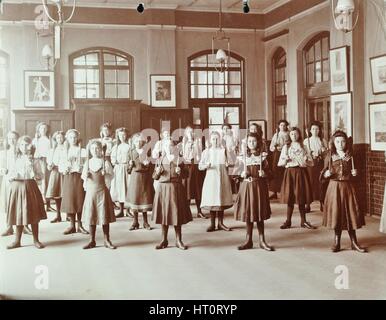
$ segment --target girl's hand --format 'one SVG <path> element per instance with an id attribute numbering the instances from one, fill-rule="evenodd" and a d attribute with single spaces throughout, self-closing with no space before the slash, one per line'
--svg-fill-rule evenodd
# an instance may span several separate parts
<path id="1" fill-rule="evenodd" d="M 330 170 L 326 170 L 324 174 L 324 177 L 327 178 L 331 177 L 331 171 Z"/>
<path id="2" fill-rule="evenodd" d="M 247 173 L 244 171 L 240 174 L 241 178 L 245 179 L 247 177 Z"/>
<path id="3" fill-rule="evenodd" d="M 211 163 L 209 161 L 206 165 L 207 169 L 211 168 Z"/>
<path id="4" fill-rule="evenodd" d="M 148 166 L 150 162 L 148 159 L 145 159 L 143 162 L 144 167 L 145 166 Z"/>
<path id="5" fill-rule="evenodd" d="M 106 173 L 105 170 L 102 169 L 101 171 L 101 175 L 104 176 L 105 176 Z"/>
<path id="6" fill-rule="evenodd" d="M 352 176 L 356 177 L 357 175 L 357 169 L 352 169 L 351 172 Z"/>
<path id="7" fill-rule="evenodd" d="M 52 164 L 48 164 L 50 165 L 47 165 L 47 168 L 50 172 L 53 168 L 53 165 Z"/>
<path id="8" fill-rule="evenodd" d="M 162 167 L 158 166 L 155 170 L 156 174 L 158 175 L 162 173 Z"/>
<path id="9" fill-rule="evenodd" d="M 1 168 L 0 171 L 0 175 L 6 175 L 8 172 L 9 171 L 5 168 Z"/>
<path id="10" fill-rule="evenodd" d="M 180 167 L 176 167 L 175 171 L 178 176 L 181 172 L 181 168 Z"/>
<path id="11" fill-rule="evenodd" d="M 265 177 L 265 174 L 264 170 L 259 170 L 259 177 Z"/>

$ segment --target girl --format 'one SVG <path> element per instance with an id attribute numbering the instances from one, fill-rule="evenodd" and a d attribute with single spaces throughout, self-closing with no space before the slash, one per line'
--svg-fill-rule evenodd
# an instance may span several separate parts
<path id="1" fill-rule="evenodd" d="M 248 133 L 247 140 L 246 152 L 243 156 L 244 171 L 240 175 L 244 179 L 240 186 L 240 189 L 235 202 L 235 220 L 246 222 L 247 232 L 247 241 L 242 245 L 238 247 L 239 251 L 253 248 L 252 234 L 254 221 L 256 222 L 259 235 L 259 247 L 270 252 L 274 249 L 265 242 L 264 229 L 264 220 L 270 219 L 271 213 L 267 178 L 269 173 L 269 166 L 266 159 L 267 155 L 264 151 L 262 137 L 255 133 Z"/>
<path id="2" fill-rule="evenodd" d="M 199 170 L 206 170 L 206 176 L 203 184 L 201 208 L 210 211 L 210 225 L 207 229 L 207 232 L 215 231 L 215 219 L 217 213 L 218 221 L 218 230 L 231 231 L 231 229 L 225 226 L 223 222 L 224 214 L 224 210 L 233 206 L 232 195 L 232 190 L 230 180 L 227 171 L 228 165 L 226 149 L 221 146 L 221 141 L 220 134 L 214 130 L 210 135 L 208 148 L 204 150 L 199 166 Z"/>
<path id="3" fill-rule="evenodd" d="M 354 187 L 351 181 L 352 177 L 357 177 L 357 171 L 354 167 L 354 162 L 351 149 L 345 132 L 337 130 L 332 137 L 331 152 L 325 161 L 325 166 L 321 174 L 321 179 L 329 179 L 329 183 L 327 188 L 324 205 L 323 218 L 323 226 L 330 228 L 335 230 L 335 242 L 332 248 L 332 252 L 339 252 L 341 248 L 341 238 L 342 230 L 347 230 L 351 241 L 352 249 L 362 253 L 367 251 L 358 244 L 356 236 L 356 230 L 362 227 L 365 223 L 364 218 L 359 209 Z"/>
<path id="4" fill-rule="evenodd" d="M 3 161 L 1 164 L 0 173 L 2 177 L 0 192 L 1 197 L 0 200 L 0 210 L 6 217 L 7 210 L 7 206 L 9 187 L 10 187 L 9 174 L 12 170 L 15 163 L 16 157 L 16 147 L 19 135 L 16 131 L 10 131 L 6 136 Z M 13 234 L 13 228 L 11 225 L 7 225 L 7 229 L 3 232 L 1 236 L 8 236 Z"/>
<path id="5" fill-rule="evenodd" d="M 104 152 L 104 157 L 106 161 L 110 162 L 110 166 L 111 164 L 111 152 L 114 145 L 114 140 L 112 136 L 112 127 L 111 123 L 107 122 L 100 127 L 100 141 L 102 145 Z M 105 176 L 106 185 L 110 190 L 112 176 L 108 175 L 109 176 Z"/>
<path id="6" fill-rule="evenodd" d="M 39 122 L 36 127 L 35 137 L 33 140 L 33 144 L 35 148 L 35 157 L 38 161 L 41 167 L 41 171 L 43 172 L 43 178 L 39 187 L 43 196 L 45 199 L 46 206 L 46 210 L 49 211 L 50 209 L 50 203 L 49 199 L 45 197 L 49 179 L 49 172 L 47 169 L 47 160 L 51 147 L 51 142 L 49 136 L 49 127 L 47 123 L 43 122 Z"/>
<path id="7" fill-rule="evenodd" d="M 143 147 L 147 140 L 138 133 L 134 135 L 132 140 L 134 147 L 129 153 L 129 170 L 131 173 L 128 189 L 132 191 L 128 194 L 128 204 L 134 216 L 134 220 L 130 230 L 139 229 L 138 213 L 142 211 L 143 219 L 143 227 L 148 230 L 151 230 L 147 217 L 147 212 L 152 210 L 154 196 L 154 192 L 152 176 L 152 167 L 147 154 Z"/>
<path id="8" fill-rule="evenodd" d="M 155 223 L 162 225 L 162 240 L 156 249 L 165 249 L 168 245 L 168 240 L 167 236 L 169 226 L 173 225 L 175 230 L 176 238 L 176 247 L 182 250 L 186 250 L 187 248 L 182 241 L 182 225 L 192 221 L 192 215 L 186 197 L 186 191 L 181 180 L 188 175 L 183 163 L 183 159 L 179 157 L 177 149 L 171 140 L 169 140 L 169 145 L 163 144 L 163 150 L 162 155 L 152 177 L 159 182 L 155 193 L 153 205 L 153 214 L 152 218 Z"/>
<path id="9" fill-rule="evenodd" d="M 161 156 L 162 151 L 164 147 L 168 148 L 171 140 L 170 134 L 170 130 L 168 128 L 164 127 L 162 128 L 161 129 L 160 138 L 161 139 L 156 142 L 152 151 L 152 158 L 157 159 L 159 159 Z"/>
<path id="10" fill-rule="evenodd" d="M 92 158 L 87 160 L 85 165 L 83 168 L 82 177 L 86 193 L 82 211 L 83 215 L 82 221 L 90 226 L 91 241 L 82 249 L 90 249 L 96 246 L 95 238 L 97 225 L 102 225 L 104 236 L 104 247 L 111 249 L 117 249 L 110 241 L 109 224 L 116 221 L 114 213 L 114 206 L 108 189 L 105 180 L 106 177 L 113 174 L 113 170 L 110 164 L 110 162 L 105 160 L 103 154 L 103 147 L 101 142 L 97 140 L 91 140 L 87 147 L 87 155 Z"/>
<path id="11" fill-rule="evenodd" d="M 312 164 L 307 167 L 307 172 L 308 171 L 312 188 L 313 200 L 320 200 L 320 208 L 323 212 L 323 207 L 322 186 L 319 180 L 320 172 L 322 171 L 324 164 L 324 159 L 326 154 L 327 148 L 327 143 L 322 137 L 321 124 L 318 122 L 312 122 L 309 128 L 309 132 L 312 132 L 310 137 L 306 128 L 307 137 L 304 141 L 304 146 L 306 149 L 308 154 L 310 154 L 313 160 Z M 309 204 L 306 207 L 306 213 L 311 211 Z"/>
<path id="12" fill-rule="evenodd" d="M 111 182 L 111 196 L 114 202 L 119 202 L 120 206 L 120 213 L 116 216 L 117 218 L 124 217 L 124 208 L 128 198 L 129 188 L 128 189 L 130 174 L 128 173 L 129 159 L 129 154 L 131 147 L 131 142 L 129 139 L 128 129 L 122 127 L 116 130 L 117 144 L 112 148 L 111 155 L 112 164 L 114 167 L 114 174 L 113 178 Z"/>
<path id="13" fill-rule="evenodd" d="M 53 148 L 51 149 L 47 159 L 47 168 L 50 172 L 49 179 L 47 187 L 46 196 L 47 199 L 54 199 L 56 204 L 56 210 L 57 214 L 55 218 L 50 223 L 57 223 L 62 221 L 61 216 L 61 197 L 62 179 L 62 175 L 59 171 L 60 156 L 65 153 L 65 143 L 64 145 L 65 137 L 65 133 L 62 131 L 56 131 L 52 137 L 52 141 Z"/>
<path id="14" fill-rule="evenodd" d="M 291 227 L 291 220 L 294 207 L 294 204 L 297 203 L 299 208 L 301 219 L 301 228 L 315 229 L 316 228 L 306 221 L 306 216 L 305 205 L 312 203 L 312 191 L 310 181 L 306 167 L 312 160 L 302 145 L 301 133 L 298 128 L 294 127 L 289 132 L 291 142 L 283 146 L 278 164 L 279 167 L 286 167 L 280 193 L 281 198 L 281 202 L 287 204 L 287 219 L 280 228 L 283 229 L 287 229 Z"/>
<path id="15" fill-rule="evenodd" d="M 203 179 L 202 172 L 198 170 L 198 164 L 200 160 L 202 152 L 202 143 L 201 139 L 194 136 L 193 130 L 190 126 L 186 127 L 182 141 L 180 145 L 181 151 L 182 156 L 187 169 L 189 173 L 187 178 L 182 181 L 187 192 L 188 203 L 190 204 L 191 199 L 195 199 L 197 210 L 197 217 L 203 218 L 207 218 L 201 211 L 201 196 L 203 183 Z"/>
<path id="16" fill-rule="evenodd" d="M 289 135 L 288 128 L 289 123 L 285 120 L 281 120 L 278 122 L 278 126 L 275 133 L 272 138 L 270 146 L 270 150 L 272 153 L 272 162 L 271 169 L 274 175 L 273 179 L 270 182 L 270 191 L 274 193 L 271 195 L 270 199 L 277 199 L 277 193 L 280 192 L 284 174 L 284 168 L 279 166 L 278 165 L 280 155 L 284 145 L 288 143 L 289 139 Z"/>
<path id="17" fill-rule="evenodd" d="M 84 157 L 84 152 L 79 141 L 79 132 L 74 129 L 69 129 L 66 133 L 66 147 L 60 157 L 59 167 L 58 168 L 60 173 L 63 174 L 62 186 L 62 190 L 61 194 L 62 198 L 61 210 L 67 213 L 70 220 L 70 227 L 65 230 L 64 233 L 66 235 L 78 232 L 85 234 L 90 234 L 83 227 L 81 219 L 82 215 L 82 209 L 85 195 L 82 182 L 81 175 L 83 167 Z M 77 216 L 78 225 L 75 229 L 75 216 Z"/>
<path id="18" fill-rule="evenodd" d="M 18 139 L 15 163 L 9 173 L 8 178 L 10 182 L 10 188 L 8 197 L 7 214 L 7 221 L 8 225 L 16 225 L 16 234 L 15 241 L 10 245 L 6 249 L 13 249 L 21 246 L 21 238 L 24 225 L 31 224 L 34 244 L 36 248 L 41 249 L 45 246 L 39 241 L 38 234 L 38 225 L 41 220 L 47 218 L 44 208 L 44 204 L 42 196 L 37 185 L 36 180 L 41 180 L 43 177 L 40 164 L 34 157 L 34 149 L 31 138 L 27 136 L 23 136 Z"/>

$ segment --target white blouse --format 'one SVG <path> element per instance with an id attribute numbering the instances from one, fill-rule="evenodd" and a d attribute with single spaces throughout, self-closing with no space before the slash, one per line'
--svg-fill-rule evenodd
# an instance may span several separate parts
<path id="1" fill-rule="evenodd" d="M 59 166 L 60 160 L 61 155 L 65 152 L 66 148 L 64 144 L 60 145 L 58 145 L 54 148 L 51 149 L 48 155 L 47 159 L 47 163 L 48 165 Z"/>
<path id="2" fill-rule="evenodd" d="M 290 138 L 289 137 L 289 133 L 288 131 L 284 132 L 279 131 L 279 133 L 275 133 L 272 138 L 270 146 L 270 151 L 273 152 L 276 150 L 281 151 L 283 147 Z"/>
<path id="3" fill-rule="evenodd" d="M 47 158 L 50 150 L 51 148 L 51 143 L 50 139 L 46 136 L 41 136 L 43 137 L 35 138 L 33 140 L 33 142 L 32 142 L 36 149 L 35 152 L 34 157 L 37 158 Z"/>
<path id="4" fill-rule="evenodd" d="M 59 168 L 59 172 L 63 173 L 67 171 L 71 172 L 72 173 L 76 172 L 81 173 L 85 159 L 87 156 L 86 150 L 77 146 L 71 146 L 68 148 L 63 148 L 60 153 Z"/>
<path id="5" fill-rule="evenodd" d="M 306 167 L 311 165 L 312 164 L 312 160 L 309 156 L 304 148 L 303 149 L 299 142 L 292 142 L 290 146 L 286 145 L 283 146 L 278 163 L 278 166 L 289 168 L 292 167 Z M 290 161 L 286 161 L 287 157 L 289 157 Z"/>
<path id="6" fill-rule="evenodd" d="M 182 150 L 184 161 L 187 163 L 191 163 L 192 159 L 195 162 L 199 162 L 201 157 L 202 149 L 201 141 L 200 139 L 188 140 L 187 139 L 182 141 Z"/>
<path id="7" fill-rule="evenodd" d="M 106 146 L 105 156 L 111 156 L 111 152 L 114 145 L 114 141 L 113 138 L 109 137 L 103 137 L 105 138 L 101 138 L 100 141 L 104 147 L 105 144 Z"/>
<path id="8" fill-rule="evenodd" d="M 42 173 L 40 164 L 36 160 L 31 157 L 27 155 L 22 155 L 17 157 L 13 166 L 8 175 L 8 180 L 23 180 L 34 179 L 39 180 L 43 177 L 43 173 Z"/>
<path id="9" fill-rule="evenodd" d="M 116 145 L 114 146 L 111 151 L 111 161 L 113 165 L 118 164 L 127 164 L 129 160 L 129 153 L 131 149 L 131 145 L 127 143 L 122 143 L 118 145 Z"/>
<path id="10" fill-rule="evenodd" d="M 304 146 L 309 153 L 311 153 L 312 150 L 313 156 L 315 158 L 319 157 L 317 156 L 322 156 L 322 155 L 327 149 L 327 143 L 323 138 L 323 140 L 318 137 L 311 136 L 310 138 L 306 138 L 304 141 Z"/>

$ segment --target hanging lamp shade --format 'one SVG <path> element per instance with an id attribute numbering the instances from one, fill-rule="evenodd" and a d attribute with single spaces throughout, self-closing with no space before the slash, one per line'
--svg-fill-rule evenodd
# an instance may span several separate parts
<path id="1" fill-rule="evenodd" d="M 352 12 L 355 10 L 355 5 L 354 0 L 338 0 L 335 10 L 336 13 L 340 13 L 347 12 L 347 13 Z"/>
<path id="2" fill-rule="evenodd" d="M 216 60 L 220 62 L 222 62 L 226 60 L 227 59 L 227 55 L 223 49 L 218 49 L 216 55 Z"/>
<path id="3" fill-rule="evenodd" d="M 46 44 L 43 48 L 41 53 L 43 58 L 51 58 L 53 55 L 53 53 L 52 49 L 50 45 Z"/>

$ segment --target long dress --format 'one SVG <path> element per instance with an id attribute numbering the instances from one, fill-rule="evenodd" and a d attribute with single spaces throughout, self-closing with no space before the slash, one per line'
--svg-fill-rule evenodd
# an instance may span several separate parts
<path id="1" fill-rule="evenodd" d="M 103 165 L 103 159 L 98 159 L 92 158 L 87 162 L 83 169 L 82 176 L 84 183 L 84 188 L 86 192 L 82 212 L 82 222 L 88 225 L 106 225 L 116 221 L 114 210 L 114 205 L 105 181 L 106 177 L 113 174 L 113 170 L 109 162 L 105 160 L 105 164 Z M 102 170 L 104 170 L 106 174 L 102 175 Z"/>
<path id="2" fill-rule="evenodd" d="M 63 176 L 59 171 L 59 167 L 60 159 L 61 155 L 65 154 L 65 145 L 64 144 L 56 146 L 54 149 L 51 149 L 47 159 L 47 166 L 53 166 L 50 172 L 49 177 L 48 183 L 45 196 L 48 199 L 52 198 L 56 199 L 61 198 L 62 182 Z"/>
<path id="3" fill-rule="evenodd" d="M 324 164 L 324 159 L 327 149 L 327 143 L 323 138 L 323 140 L 318 137 L 311 136 L 310 138 L 306 138 L 303 143 L 305 148 L 310 155 L 312 151 L 313 163 L 306 167 L 309 175 L 312 188 L 313 196 L 313 200 L 316 201 L 316 200 L 323 201 L 325 190 L 323 190 L 322 185 L 319 179 L 321 171 L 323 170 Z"/>
<path id="4" fill-rule="evenodd" d="M 237 178 L 236 180 L 237 174 L 233 169 L 232 169 L 237 160 L 238 152 L 239 154 L 239 149 L 238 142 L 232 131 L 232 134 L 226 134 L 222 136 L 222 142 L 223 146 L 226 150 L 226 154 L 228 163 L 231 166 L 227 169 L 229 170 L 229 174 L 232 191 L 232 194 L 237 194 L 238 192 L 239 186 Z"/>
<path id="5" fill-rule="evenodd" d="M 248 222 L 261 222 L 270 218 L 271 216 L 271 211 L 269 198 L 268 181 L 267 181 L 270 174 L 269 165 L 264 155 L 250 155 L 245 158 L 247 167 L 246 172 L 246 178 L 241 182 L 239 192 L 235 201 L 234 210 L 235 219 L 239 221 Z M 261 165 L 266 177 L 260 177 L 259 173 Z"/>
<path id="6" fill-rule="evenodd" d="M 157 187 L 154 198 L 152 219 L 156 224 L 180 226 L 193 220 L 186 196 L 186 191 L 182 183 L 182 179 L 187 173 L 182 160 L 180 160 L 178 165 L 181 169 L 181 172 L 178 176 L 176 172 L 177 163 L 173 156 L 164 156 L 161 161 L 162 172 L 160 176 L 155 177 L 158 181 Z"/>
<path id="7" fill-rule="evenodd" d="M 104 137 L 99 139 L 99 140 L 102 144 L 102 145 L 105 149 L 105 160 L 111 163 L 111 155 L 112 149 L 114 145 L 114 139 L 111 137 Z M 113 178 L 113 175 L 109 175 L 105 177 L 106 185 L 108 188 L 109 190 L 111 187 L 111 182 Z"/>
<path id="8" fill-rule="evenodd" d="M 153 179 L 152 178 L 153 167 L 149 159 L 143 150 L 138 150 L 132 149 L 129 154 L 129 159 L 134 162 L 131 173 L 129 184 L 129 188 L 130 192 L 128 196 L 128 204 L 129 208 L 134 210 L 138 212 L 144 212 L 151 211 L 152 209 L 154 197 Z M 144 162 L 148 161 L 149 163 L 145 165 Z"/>
<path id="9" fill-rule="evenodd" d="M 81 173 L 83 169 L 84 160 L 86 155 L 86 150 L 82 149 L 78 146 L 71 146 L 62 151 L 60 156 L 59 171 L 63 175 L 61 195 L 62 198 L 61 211 L 70 214 L 81 213 L 82 211 L 85 193 L 83 187 L 83 182 L 81 178 Z"/>
<path id="10" fill-rule="evenodd" d="M 330 170 L 332 175 L 329 179 L 329 183 L 327 189 L 324 203 L 323 218 L 322 225 L 331 229 L 346 230 L 355 230 L 361 228 L 365 223 L 364 217 L 360 210 L 357 199 L 354 187 L 351 181 L 352 177 L 351 173 L 352 167 L 351 156 L 345 155 L 341 157 L 336 154 L 327 156 L 325 160 L 325 165 L 320 177 L 325 180 L 324 174 L 326 170 Z"/>
<path id="11" fill-rule="evenodd" d="M 129 153 L 131 149 L 131 144 L 127 143 L 122 143 L 113 147 L 111 153 L 111 160 L 114 167 L 114 175 L 111 184 L 110 191 L 112 199 L 115 202 L 123 203 L 127 205 L 127 201 L 129 194 L 129 185 L 130 175 L 128 172 L 129 157 Z"/>
<path id="12" fill-rule="evenodd" d="M 312 203 L 312 188 L 307 169 L 307 165 L 311 165 L 312 161 L 307 154 L 305 149 L 297 142 L 292 142 L 290 146 L 285 145 L 282 149 L 278 165 L 280 167 L 285 167 L 285 170 L 282 184 L 280 192 L 280 198 L 281 202 L 290 205 L 296 204 L 301 205 L 308 205 Z M 285 161 L 288 155 L 290 161 Z"/>
<path id="13" fill-rule="evenodd" d="M 269 191 L 276 193 L 280 192 L 283 179 L 284 175 L 285 168 L 278 166 L 280 155 L 283 147 L 289 139 L 289 132 L 280 132 L 274 134 L 272 138 L 270 146 L 270 150 L 272 154 L 271 170 L 273 174 L 273 178 L 269 184 Z"/>
<path id="14" fill-rule="evenodd" d="M 28 155 L 23 155 L 16 158 L 15 163 L 7 178 L 11 179 L 8 196 L 7 207 L 7 225 L 11 226 L 12 225 L 20 226 L 39 223 L 39 221 L 47 218 L 44 206 L 43 198 L 37 184 L 36 180 L 39 180 L 43 178 L 43 173 L 39 162 Z"/>
<path id="15" fill-rule="evenodd" d="M 232 195 L 232 188 L 226 165 L 227 160 L 225 148 L 221 147 L 222 148 L 210 148 L 204 150 L 199 166 L 199 170 L 205 170 L 207 164 L 210 163 L 210 167 L 206 169 L 206 174 L 203 185 L 201 204 L 201 208 L 208 211 L 222 211 L 233 206 Z"/>
<path id="16" fill-rule="evenodd" d="M 381 217 L 380 226 L 380 232 L 385 233 L 386 233 L 386 182 L 385 184 L 384 195 L 383 204 L 383 208 Z"/>
<path id="17" fill-rule="evenodd" d="M 40 189 L 43 196 L 44 197 L 45 197 L 48 184 L 49 180 L 50 171 L 48 171 L 47 166 L 47 158 L 48 158 L 51 147 L 51 143 L 50 139 L 46 136 L 42 136 L 38 138 L 34 138 L 32 142 L 36 149 L 34 155 L 34 156 L 38 161 L 38 162 L 41 167 L 41 171 L 43 174 L 43 178 L 40 183 L 39 185 L 39 189 Z"/>
<path id="18" fill-rule="evenodd" d="M 0 196 L 0 213 L 5 214 L 7 213 L 7 205 L 10 183 L 9 178 L 9 174 L 12 170 L 15 164 L 16 157 L 15 154 L 15 148 L 13 147 L 3 152 L 2 153 L 2 158 L 1 167 L 8 170 L 7 174 L 1 177 Z"/>

